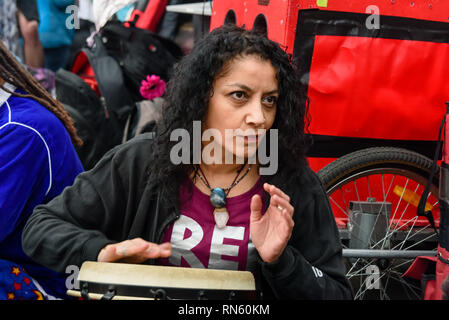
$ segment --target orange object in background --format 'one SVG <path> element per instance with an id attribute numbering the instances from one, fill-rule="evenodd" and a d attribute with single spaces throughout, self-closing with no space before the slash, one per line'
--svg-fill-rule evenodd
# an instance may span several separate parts
<path id="1" fill-rule="evenodd" d="M 393 190 L 394 194 L 401 198 L 408 203 L 409 203 L 415 207 L 418 207 L 419 202 L 421 197 L 422 196 L 412 191 L 396 185 Z M 434 208 L 430 203 L 426 202 L 425 209 L 425 211 L 430 211 Z"/>

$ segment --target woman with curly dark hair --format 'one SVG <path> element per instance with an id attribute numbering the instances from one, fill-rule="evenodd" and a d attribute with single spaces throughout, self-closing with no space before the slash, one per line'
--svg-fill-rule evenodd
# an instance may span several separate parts
<path id="1" fill-rule="evenodd" d="M 326 196 L 317 177 L 308 166 L 305 155 L 307 145 L 305 131 L 306 99 L 300 88 L 296 74 L 285 52 L 275 43 L 259 35 L 235 26 L 223 26 L 212 31 L 176 66 L 165 97 L 166 101 L 155 135 L 144 134 L 108 152 L 95 168 L 79 176 L 73 186 L 48 205 L 38 207 L 28 221 L 24 234 L 24 249 L 33 258 L 53 269 L 62 271 L 69 265 L 80 265 L 85 261 L 144 263 L 173 266 L 253 271 L 259 288 L 265 298 L 308 299 L 347 299 L 353 297 L 346 277 L 338 231 Z"/>

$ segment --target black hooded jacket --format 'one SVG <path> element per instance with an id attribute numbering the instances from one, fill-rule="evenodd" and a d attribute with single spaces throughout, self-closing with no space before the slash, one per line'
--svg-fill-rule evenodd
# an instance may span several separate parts
<path id="1" fill-rule="evenodd" d="M 108 244 L 139 237 L 160 244 L 165 228 L 179 218 L 178 204 L 168 207 L 163 207 L 157 185 L 151 181 L 151 162 L 149 151 L 152 146 L 151 134 L 143 134 L 109 151 L 93 169 L 79 175 L 72 186 L 65 189 L 62 194 L 47 204 L 36 207 L 23 232 L 23 248 L 26 253 L 40 264 L 63 273 L 68 265 L 80 266 L 84 261 L 96 261 L 100 250 Z M 295 209 L 293 217 L 295 223 L 289 243 L 278 260 L 272 263 L 265 263 L 259 258 L 259 267 L 255 274 L 256 282 L 265 299 L 352 299 L 353 295 L 349 282 L 346 278 L 339 235 L 327 196 L 318 178 L 310 168 L 306 167 L 298 177 L 295 184 L 285 185 L 285 179 L 274 177 L 270 183 L 277 186 L 290 196 L 292 205 Z"/>

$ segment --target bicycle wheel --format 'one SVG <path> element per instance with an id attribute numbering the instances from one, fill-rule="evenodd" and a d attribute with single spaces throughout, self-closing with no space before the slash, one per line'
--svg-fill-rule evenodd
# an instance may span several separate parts
<path id="1" fill-rule="evenodd" d="M 327 192 L 339 230 L 344 252 L 351 252 L 350 257 L 344 254 L 347 267 L 347 276 L 353 286 L 356 299 L 421 299 L 420 281 L 403 277 L 403 274 L 416 256 L 434 252 L 438 243 L 436 232 L 439 223 L 438 176 L 433 177 L 425 210 L 431 210 L 436 223 L 436 230 L 432 227 L 427 218 L 417 216 L 417 206 L 427 183 L 432 163 L 430 159 L 412 151 L 389 147 L 378 147 L 360 150 L 341 157 L 320 170 L 318 174 Z"/>

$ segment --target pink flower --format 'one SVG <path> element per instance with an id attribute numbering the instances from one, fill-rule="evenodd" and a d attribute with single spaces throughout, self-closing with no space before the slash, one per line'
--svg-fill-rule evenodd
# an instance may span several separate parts
<path id="1" fill-rule="evenodd" d="M 164 93 L 166 85 L 165 81 L 163 81 L 160 77 L 156 75 L 150 75 L 152 76 L 147 75 L 146 80 L 142 80 L 140 89 L 140 93 L 142 97 L 148 100 L 151 100 L 158 97 L 161 97 Z"/>

